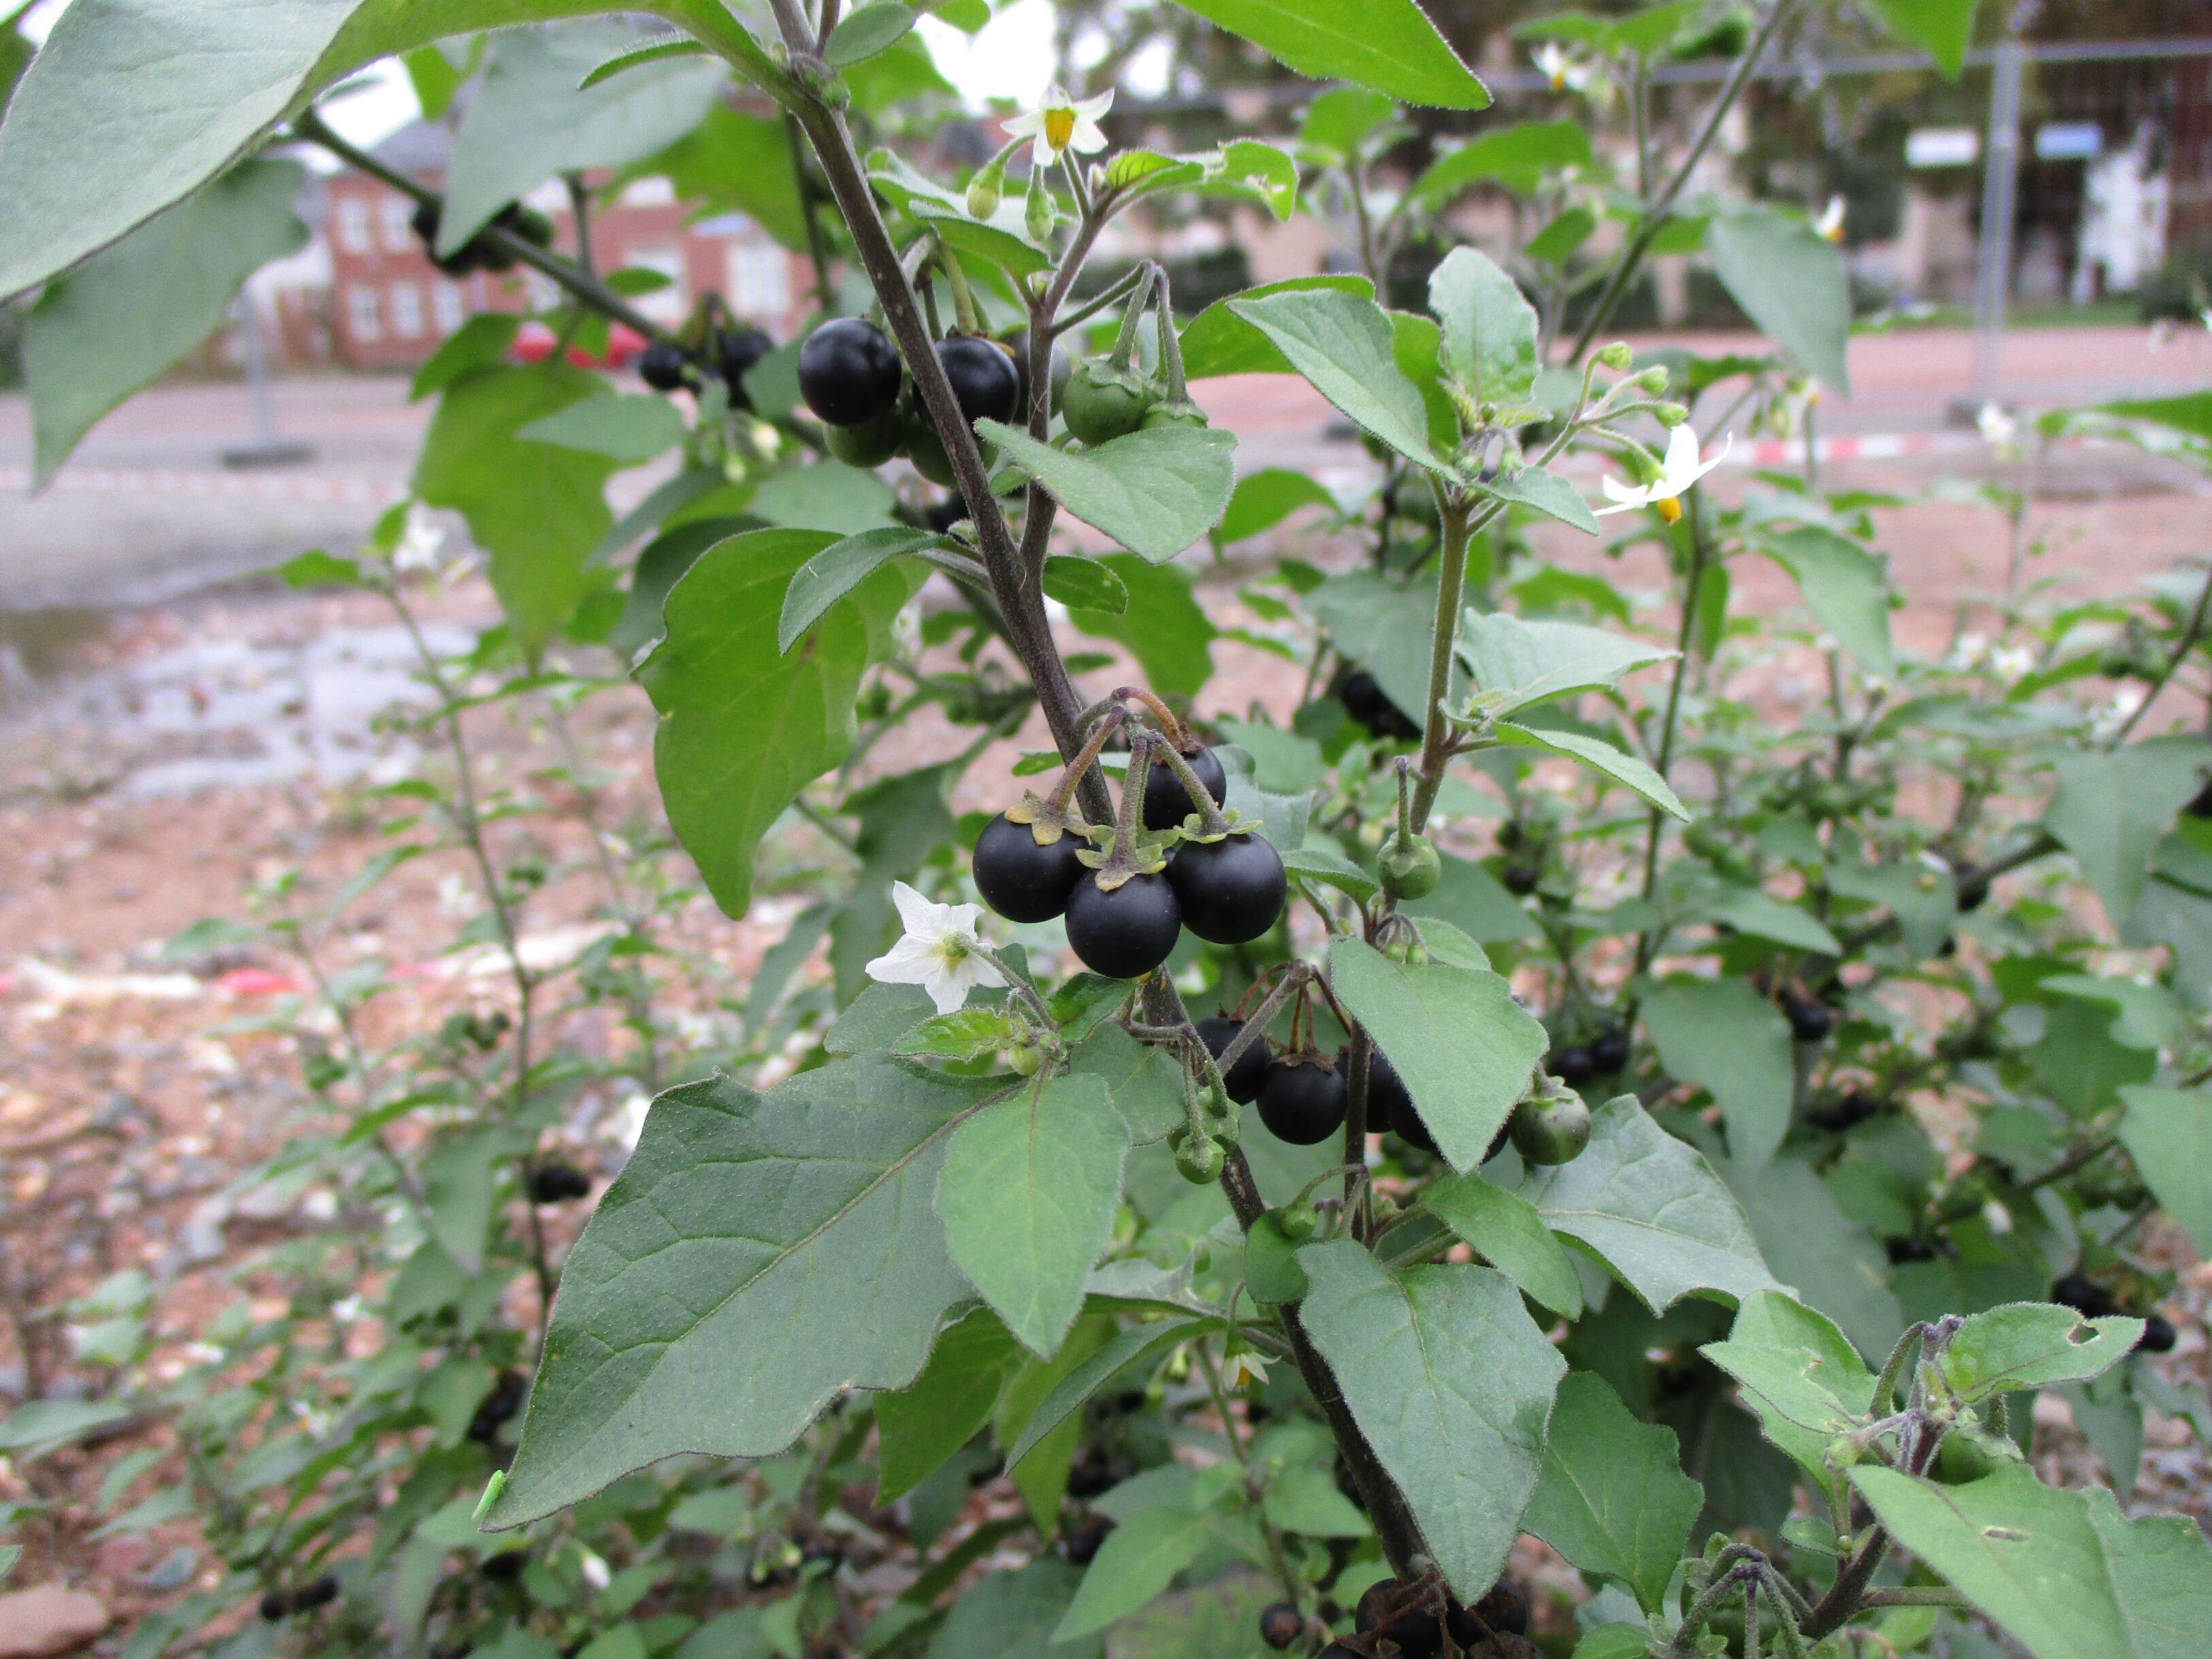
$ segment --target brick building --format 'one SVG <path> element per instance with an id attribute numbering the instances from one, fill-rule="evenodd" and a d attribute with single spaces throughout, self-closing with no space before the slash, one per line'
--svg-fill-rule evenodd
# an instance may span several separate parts
<path id="1" fill-rule="evenodd" d="M 330 332 L 335 361 L 356 368 L 405 369 L 417 366 L 470 316 L 488 310 L 517 311 L 552 302 L 553 285 L 528 270 L 447 277 L 431 263 L 412 228 L 413 199 L 377 179 L 349 169 L 328 180 L 325 227 L 330 254 Z M 705 291 L 720 291 L 735 313 L 787 339 L 808 310 L 811 269 L 742 215 L 726 215 L 693 223 L 665 180 L 646 177 L 629 185 L 613 200 L 596 205 L 590 222 L 594 263 L 601 271 L 643 266 L 672 277 L 671 285 L 633 301 L 640 311 L 666 325 L 681 322 Z M 451 139 L 444 126 L 418 120 L 376 147 L 377 159 L 433 188 L 441 185 Z M 530 199 L 556 224 L 556 249 L 574 246 L 567 191 L 556 181 Z"/>

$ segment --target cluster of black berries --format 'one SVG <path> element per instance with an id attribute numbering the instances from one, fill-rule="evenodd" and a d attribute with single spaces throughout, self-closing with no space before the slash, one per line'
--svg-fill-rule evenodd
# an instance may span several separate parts
<path id="1" fill-rule="evenodd" d="M 527 1396 L 528 1384 L 518 1372 L 505 1369 L 499 1373 L 492 1387 L 476 1408 L 465 1433 L 469 1441 L 489 1446 L 497 1440 L 501 1427 L 520 1410 Z"/>
<path id="2" fill-rule="evenodd" d="M 1818 1103 L 1807 1110 L 1807 1121 L 1814 1127 L 1831 1133 L 1842 1133 L 1880 1115 L 1885 1105 L 1880 1097 L 1856 1089 L 1847 1089 L 1835 1097 Z"/>
<path id="3" fill-rule="evenodd" d="M 860 318 L 842 318 L 826 323 L 808 337 L 800 351 L 797 372 L 800 392 L 808 407 L 825 425 L 828 453 L 847 465 L 872 469 L 902 453 L 929 481 L 951 489 L 957 483 L 945 443 L 909 386 L 897 348 L 884 330 Z M 1022 403 L 1024 372 L 1014 347 L 981 336 L 955 333 L 935 343 L 935 354 L 969 426 L 985 419 L 1011 423 Z"/>
<path id="4" fill-rule="evenodd" d="M 2079 1272 L 2064 1275 L 2051 1286 L 2050 1301 L 2071 1308 L 2088 1319 L 2125 1314 L 2127 1310 L 2108 1290 Z M 2171 1322 L 2154 1310 L 2142 1316 L 2145 1328 L 2136 1346 L 2148 1352 L 2167 1352 L 2176 1345 L 2177 1333 Z"/>
<path id="5" fill-rule="evenodd" d="M 555 1156 L 539 1159 L 532 1165 L 529 1178 L 529 1190 L 533 1204 L 550 1205 L 570 1201 L 587 1195 L 591 1189 L 590 1178 L 565 1160 Z"/>
<path id="6" fill-rule="evenodd" d="M 1832 1032 L 1836 1021 L 1836 1012 L 1825 1003 L 1790 988 L 1785 988 L 1779 1000 L 1796 1042 L 1810 1044 L 1825 1042 Z"/>
<path id="7" fill-rule="evenodd" d="M 1034 923 L 1063 916 L 1070 945 L 1086 967 L 1107 978 L 1140 978 L 1165 963 L 1183 928 L 1211 944 L 1241 945 L 1266 934 L 1280 915 L 1288 895 L 1287 873 L 1275 848 L 1249 823 L 1232 822 L 1220 810 L 1227 781 L 1218 757 L 1179 732 L 1166 738 L 1139 731 L 1133 738 L 1131 768 L 1113 840 L 1103 854 L 1091 847 L 1092 831 L 1073 810 L 1073 791 L 1120 717 L 1109 716 L 1049 797 L 1028 796 L 1022 805 L 993 819 L 978 836 L 972 861 L 977 889 L 989 908 L 1009 921 Z M 1206 799 L 1195 799 L 1185 775 Z"/>
<path id="8" fill-rule="evenodd" d="M 1371 1639 L 1356 1647 L 1339 1638 L 1322 1649 L 1320 1659 L 1363 1659 L 1385 1642 L 1403 1659 L 1438 1659 L 1447 1632 L 1460 1653 L 1498 1656 L 1535 1653 L 1526 1641 L 1531 1613 L 1525 1593 L 1511 1580 L 1502 1577 L 1474 1605 L 1462 1605 L 1436 1583 L 1385 1579 L 1371 1585 L 1360 1597 L 1354 1613 L 1354 1635 Z M 1297 1641 L 1305 1622 L 1294 1605 L 1286 1602 L 1270 1605 L 1259 1615 L 1261 1638 L 1269 1648 L 1283 1651 Z"/>
<path id="9" fill-rule="evenodd" d="M 435 251 L 442 215 L 442 204 L 434 198 L 419 204 L 410 220 L 411 226 L 433 262 L 444 275 L 458 278 L 478 270 L 505 273 L 517 263 L 514 254 L 481 231 L 452 255 L 440 258 Z M 490 222 L 490 228 L 511 233 L 540 248 L 550 249 L 555 235 L 553 222 L 544 214 L 510 202 Z"/>
<path id="10" fill-rule="evenodd" d="M 1394 742 L 1414 742 L 1423 735 L 1421 729 L 1389 696 L 1373 674 L 1364 668 L 1353 668 L 1340 676 L 1332 687 L 1332 692 L 1352 720 L 1376 739 Z"/>
<path id="11" fill-rule="evenodd" d="M 1596 1079 L 1617 1074 L 1628 1064 L 1632 1048 L 1627 1030 L 1617 1025 L 1608 1027 L 1587 1043 L 1573 1043 L 1553 1052 L 1548 1068 L 1569 1085 L 1578 1090 Z"/>
<path id="12" fill-rule="evenodd" d="M 732 324 L 714 328 L 709 336 L 706 362 L 725 383 L 732 406 L 749 410 L 753 406 L 744 384 L 745 376 L 775 349 L 775 342 L 764 331 L 752 325 Z M 639 359 L 639 374 L 648 386 L 665 393 L 692 384 L 693 357 L 674 339 L 659 338 L 649 343 Z"/>
<path id="13" fill-rule="evenodd" d="M 295 1589 L 268 1591 L 260 1600 L 258 1611 L 263 1620 L 276 1622 L 295 1615 L 315 1611 L 337 1600 L 340 1586 L 335 1576 L 325 1572 Z"/>

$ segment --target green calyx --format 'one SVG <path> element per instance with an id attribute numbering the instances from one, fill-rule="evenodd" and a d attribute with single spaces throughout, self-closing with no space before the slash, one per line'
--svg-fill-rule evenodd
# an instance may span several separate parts
<path id="1" fill-rule="evenodd" d="M 1218 1180 L 1226 1164 L 1226 1152 L 1220 1142 L 1210 1138 L 1191 1135 L 1186 1137 L 1176 1150 L 1176 1162 L 1178 1171 L 1187 1181 L 1197 1185 L 1210 1184 Z"/>
<path id="2" fill-rule="evenodd" d="M 1162 400 L 1146 411 L 1141 421 L 1141 428 L 1149 430 L 1167 428 L 1206 428 L 1209 424 L 1207 418 L 1197 405 L 1187 398 Z"/>

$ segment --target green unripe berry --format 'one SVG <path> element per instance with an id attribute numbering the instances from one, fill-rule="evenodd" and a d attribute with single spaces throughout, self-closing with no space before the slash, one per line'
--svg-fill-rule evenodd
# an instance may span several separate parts
<path id="1" fill-rule="evenodd" d="M 1515 1109 L 1510 1121 L 1510 1140 L 1524 1159 L 1534 1164 L 1555 1165 L 1571 1162 L 1588 1146 L 1593 1123 L 1588 1105 L 1577 1097 L 1546 1094 L 1522 1100 Z"/>
<path id="2" fill-rule="evenodd" d="M 994 160 L 979 171 L 971 180 L 966 196 L 966 210 L 973 218 L 989 221 L 997 212 L 1002 204 L 1005 179 L 1004 167 Z"/>
<path id="3" fill-rule="evenodd" d="M 1225 1165 L 1226 1154 L 1219 1142 L 1204 1135 L 1188 1135 L 1175 1152 L 1177 1170 L 1187 1181 L 1198 1185 L 1211 1184 L 1218 1179 Z"/>
<path id="4" fill-rule="evenodd" d="M 1159 402 L 1146 411 L 1141 422 L 1142 428 L 1148 430 L 1175 427 L 1204 429 L 1210 424 L 1203 411 L 1188 399 Z"/>
<path id="5" fill-rule="evenodd" d="M 1091 359 L 1075 365 L 1063 396 L 1063 414 L 1070 434 L 1087 445 L 1102 444 L 1139 429 L 1159 396 L 1159 389 L 1133 371 L 1118 371 L 1104 360 Z"/>
<path id="6" fill-rule="evenodd" d="M 888 462 L 897 454 L 907 429 L 904 414 L 896 408 L 877 419 L 853 427 L 824 426 L 824 441 L 829 453 L 841 463 L 870 471 Z"/>
<path id="7" fill-rule="evenodd" d="M 1437 888 L 1441 878 L 1441 858 L 1436 848 L 1425 837 L 1417 835 L 1408 839 L 1395 829 L 1382 843 L 1378 854 L 1378 873 L 1383 890 L 1399 901 L 1413 901 L 1426 896 Z"/>
<path id="8" fill-rule="evenodd" d="M 1318 1224 L 1318 1218 L 1314 1206 L 1308 1200 L 1301 1199 L 1277 1212 L 1277 1224 L 1283 1236 L 1294 1243 L 1302 1243 L 1312 1237 Z"/>

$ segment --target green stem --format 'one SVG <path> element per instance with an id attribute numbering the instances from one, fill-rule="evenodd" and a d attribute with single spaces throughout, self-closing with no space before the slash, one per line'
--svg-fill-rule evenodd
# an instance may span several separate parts
<path id="1" fill-rule="evenodd" d="M 1678 732 L 1680 700 L 1691 659 L 1699 595 L 1710 553 L 1698 502 L 1693 499 L 1689 505 L 1692 549 L 1677 637 L 1676 657 L 1669 684 L 1654 769 L 1663 781 L 1668 776 Z M 1655 806 L 1649 812 L 1643 866 L 1642 896 L 1648 902 L 1656 890 L 1665 816 Z M 1635 955 L 1636 972 L 1646 969 L 1665 939 L 1664 929 L 1639 933 Z"/>

